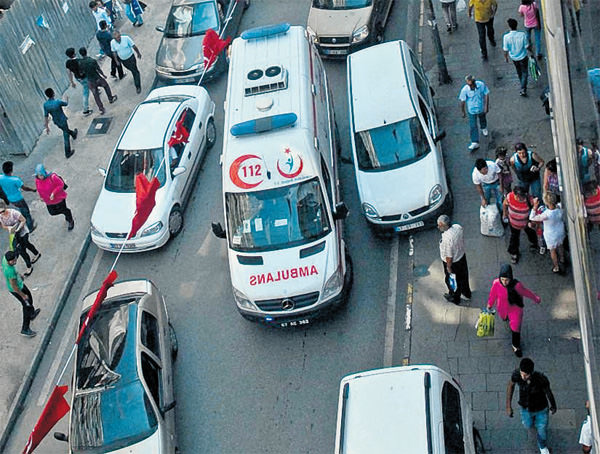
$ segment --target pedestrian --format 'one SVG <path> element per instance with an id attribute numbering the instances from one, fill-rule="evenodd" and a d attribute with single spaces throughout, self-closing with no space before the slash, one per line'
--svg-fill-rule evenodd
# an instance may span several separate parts
<path id="1" fill-rule="evenodd" d="M 35 308 L 33 302 L 33 298 L 30 291 L 23 281 L 23 277 L 17 272 L 15 267 L 17 260 L 17 254 L 13 251 L 7 251 L 2 258 L 2 267 L 8 290 L 22 305 L 22 320 L 21 335 L 28 337 L 34 337 L 37 333 L 30 329 L 30 323 L 37 317 L 40 312 L 39 308 Z"/>
<path id="2" fill-rule="evenodd" d="M 594 224 L 600 224 L 600 189 L 596 183 L 597 182 L 590 182 L 583 185 L 584 206 L 585 206 L 587 221 L 588 229 L 592 231 Z"/>
<path id="3" fill-rule="evenodd" d="M 31 232 L 36 229 L 36 225 L 31 215 L 29 207 L 25 200 L 21 191 L 32 192 L 36 192 L 36 189 L 25 185 L 21 178 L 13 175 L 14 165 L 12 161 L 7 161 L 2 164 L 2 169 L 3 173 L 0 177 L 0 186 L 4 192 L 9 202 L 19 210 L 26 220 L 27 226 Z"/>
<path id="4" fill-rule="evenodd" d="M 66 202 L 67 195 L 66 190 L 66 185 L 63 179 L 54 172 L 48 173 L 42 164 L 38 164 L 35 169 L 36 185 L 37 191 L 40 197 L 47 207 L 48 212 L 52 216 L 63 214 L 68 225 L 68 230 L 74 229 L 74 221 L 71 210 L 67 207 Z"/>
<path id="5" fill-rule="evenodd" d="M 551 257 L 553 264 L 552 273 L 563 273 L 565 261 L 563 242 L 565 238 L 565 230 L 563 220 L 563 213 L 561 208 L 557 206 L 556 196 L 548 192 L 544 194 L 543 200 L 546 208 L 540 214 L 536 214 L 539 204 L 538 198 L 534 199 L 533 206 L 530 216 L 530 220 L 536 222 L 543 222 L 543 234 L 546 246 L 550 251 Z"/>
<path id="6" fill-rule="evenodd" d="M 547 444 L 547 431 L 549 416 L 549 410 L 552 414 L 556 414 L 556 403 L 550 385 L 548 378 L 542 373 L 534 371 L 534 362 L 529 358 L 523 358 L 520 362 L 519 368 L 514 370 L 507 387 L 506 406 L 506 410 L 509 417 L 513 417 L 512 402 L 515 384 L 519 386 L 519 396 L 518 403 L 520 407 L 521 415 L 521 422 L 525 428 L 530 429 L 535 427 L 537 434 L 537 444 L 541 454 L 550 454 Z"/>
<path id="7" fill-rule="evenodd" d="M 134 53 L 137 54 L 137 58 L 141 59 L 142 56 L 138 48 L 130 37 L 126 35 L 122 35 L 118 29 L 113 32 L 113 38 L 110 45 L 114 58 L 118 58 L 127 69 L 132 73 L 137 94 L 141 93 L 141 84 L 140 75 Z"/>
<path id="8" fill-rule="evenodd" d="M 49 118 L 50 114 L 54 123 L 63 133 L 65 156 L 68 160 L 75 152 L 71 147 L 70 138 L 77 139 L 78 129 L 71 130 L 68 124 L 68 120 L 62 109 L 63 107 L 68 105 L 68 97 L 65 93 L 64 100 L 59 100 L 55 99 L 55 91 L 51 88 L 47 88 L 44 92 L 48 99 L 43 105 L 45 120 L 45 129 L 47 134 L 50 135 Z"/>
<path id="9" fill-rule="evenodd" d="M 14 234 L 13 244 L 15 252 L 22 257 L 27 267 L 25 277 L 31 274 L 33 270 L 32 266 L 41 256 L 41 254 L 34 245 L 29 242 L 29 230 L 26 225 L 25 218 L 19 211 L 8 208 L 4 202 L 0 200 L 0 226 L 8 231 L 9 235 Z M 27 249 L 34 254 L 34 258 L 30 258 Z"/>
<path id="10" fill-rule="evenodd" d="M 590 418 L 589 410 L 590 404 L 588 399 L 585 404 L 587 415 L 580 432 L 579 443 L 582 448 L 582 452 L 585 454 L 591 453 L 593 441 L 591 417 Z"/>
<path id="11" fill-rule="evenodd" d="M 113 104 L 117 99 L 117 94 L 113 95 L 109 85 L 106 81 L 106 77 L 99 66 L 96 60 L 87 56 L 87 50 L 84 46 L 78 50 L 81 56 L 80 65 L 87 78 L 89 88 L 92 92 L 95 101 L 99 109 L 101 115 L 105 114 L 104 106 L 100 97 L 99 87 L 103 87 L 110 104 Z"/>
<path id="12" fill-rule="evenodd" d="M 517 177 L 518 184 L 527 190 L 531 196 L 541 198 L 540 170 L 544 164 L 544 160 L 536 153 L 528 149 L 524 143 L 517 143 L 515 146 L 515 152 L 510 159 L 510 163 Z"/>
<path id="13" fill-rule="evenodd" d="M 505 34 L 503 38 L 503 49 L 506 62 L 512 61 L 516 69 L 520 84 L 520 96 L 527 97 L 528 67 L 529 58 L 527 54 L 531 49 L 528 38 L 525 32 L 517 31 L 518 23 L 514 18 L 509 18 L 507 21 L 510 31 Z"/>
<path id="14" fill-rule="evenodd" d="M 530 249 L 538 251 L 536 231 L 530 227 L 528 223 L 530 211 L 530 206 L 525 189 L 521 186 L 517 186 L 506 197 L 503 204 L 503 219 L 508 218 L 511 235 L 510 236 L 508 250 L 511 257 L 511 263 L 515 264 L 518 263 L 520 255 L 520 232 L 524 230 L 530 244 Z"/>
<path id="15" fill-rule="evenodd" d="M 70 83 L 73 88 L 77 88 L 74 79 L 82 85 L 83 95 L 82 101 L 83 101 L 83 116 L 89 116 L 93 111 L 89 109 L 89 89 L 86 77 L 79 67 L 79 63 L 76 57 L 75 49 L 73 47 L 66 49 L 65 53 L 68 59 L 66 60 L 65 65 L 67 69 L 67 73 Z"/>
<path id="16" fill-rule="evenodd" d="M 549 161 L 546 164 L 543 176 L 543 190 L 544 194 L 549 193 L 553 194 L 556 198 L 557 202 L 560 202 L 560 191 L 559 180 L 557 170 L 557 162 L 555 158 L 554 158 Z"/>
<path id="17" fill-rule="evenodd" d="M 119 80 L 123 79 L 126 74 L 124 74 L 122 64 L 114 54 L 111 49 L 111 42 L 113 38 L 112 33 L 108 29 L 108 25 L 103 19 L 100 23 L 100 29 L 96 33 L 96 37 L 103 52 L 111 58 L 111 78 L 116 79 L 118 73 Z"/>
<path id="18" fill-rule="evenodd" d="M 480 158 L 475 161 L 475 164 L 472 174 L 472 180 L 480 196 L 481 202 L 481 206 L 486 207 L 494 196 L 498 209 L 498 213 L 502 213 L 503 193 L 503 186 L 500 178 L 501 170 L 494 161 Z"/>
<path id="19" fill-rule="evenodd" d="M 582 184 L 586 184 L 587 183 L 595 180 L 595 159 L 594 152 L 589 148 L 585 147 L 582 139 L 576 139 L 577 159 L 579 172 L 579 176 Z"/>
<path id="20" fill-rule="evenodd" d="M 518 11 L 524 19 L 524 26 L 527 34 L 528 40 L 531 44 L 531 32 L 534 31 L 535 47 L 536 54 L 538 59 L 542 59 L 541 46 L 541 22 L 539 13 L 539 9 L 536 2 L 533 0 L 521 0 L 521 5 L 519 6 Z"/>
<path id="21" fill-rule="evenodd" d="M 482 59 L 485 61 L 488 57 L 486 41 L 486 33 L 492 47 L 496 46 L 493 22 L 495 14 L 497 10 L 497 4 L 496 0 L 469 0 L 468 15 L 470 19 L 473 15 L 476 24 L 479 37 L 479 42 Z"/>
<path id="22" fill-rule="evenodd" d="M 462 88 L 459 94 L 460 105 L 463 118 L 468 114 L 470 131 L 470 138 L 471 142 L 468 148 L 471 152 L 479 148 L 479 131 L 477 123 L 478 121 L 481 128 L 481 132 L 484 136 L 488 136 L 487 122 L 486 115 L 489 109 L 489 89 L 483 81 L 475 79 L 473 75 L 467 75 L 465 78 L 466 83 Z"/>
<path id="23" fill-rule="evenodd" d="M 581 34 L 581 29 L 580 14 L 581 4 L 580 0 L 566 0 L 567 5 L 567 9 L 569 12 L 572 28 L 572 34 L 575 38 Z"/>
<path id="24" fill-rule="evenodd" d="M 451 33 L 458 28 L 457 18 L 456 11 L 456 0 L 440 0 L 444 17 L 445 19 L 448 34 Z"/>
<path id="25" fill-rule="evenodd" d="M 139 27 L 143 25 L 143 20 L 142 13 L 143 15 L 143 10 L 142 6 L 138 0 L 122 0 L 125 5 L 125 11 L 126 15 L 133 25 L 135 27 Z"/>
<path id="26" fill-rule="evenodd" d="M 499 167 L 501 171 L 499 175 L 504 198 L 511 190 L 511 187 L 513 179 L 509 161 L 507 157 L 507 148 L 502 146 L 496 148 L 495 154 L 496 158 L 495 164 Z"/>
<path id="27" fill-rule="evenodd" d="M 464 246 L 463 228 L 457 223 L 452 224 L 448 215 L 440 215 L 437 220 L 438 229 L 442 232 L 440 243 L 440 256 L 442 261 L 445 278 L 445 283 L 449 292 L 443 295 L 446 300 L 457 305 L 460 304 L 461 294 L 468 302 L 471 298 L 472 294 L 469 284 L 469 279 L 467 259 Z M 454 289 L 450 281 L 450 274 L 455 274 L 456 288 Z"/>
<path id="28" fill-rule="evenodd" d="M 89 1 L 89 7 L 96 21 L 97 26 L 97 30 L 100 30 L 100 22 L 105 21 L 108 25 L 108 26 L 112 28 L 112 21 L 110 17 L 110 14 L 105 8 L 101 6 L 101 2 L 94 0 Z"/>

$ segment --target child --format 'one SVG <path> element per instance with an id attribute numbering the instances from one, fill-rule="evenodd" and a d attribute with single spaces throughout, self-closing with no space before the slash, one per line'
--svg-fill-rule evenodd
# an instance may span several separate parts
<path id="1" fill-rule="evenodd" d="M 496 159 L 495 163 L 501 170 L 499 177 L 501 181 L 501 185 L 503 189 L 503 199 L 512 191 L 511 185 L 513 180 L 510 166 L 509 159 L 507 159 L 507 148 L 502 146 L 496 148 Z M 508 223 L 508 219 L 503 219 L 503 223 L 506 224 Z"/>

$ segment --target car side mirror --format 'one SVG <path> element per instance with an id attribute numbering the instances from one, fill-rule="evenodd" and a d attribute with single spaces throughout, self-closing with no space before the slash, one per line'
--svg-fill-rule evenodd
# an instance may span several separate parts
<path id="1" fill-rule="evenodd" d="M 218 238 L 222 239 L 226 239 L 226 233 L 221 224 L 222 223 L 213 223 L 215 222 L 211 223 L 211 227 L 214 235 Z"/>
<path id="2" fill-rule="evenodd" d="M 341 154 L 340 157 L 341 162 L 347 164 L 352 164 L 352 158 L 344 155 L 345 154 Z"/>
<path id="3" fill-rule="evenodd" d="M 102 168 L 99 168 L 98 171 L 99 172 L 101 176 L 106 177 L 107 173 L 106 169 Z"/>
<path id="4" fill-rule="evenodd" d="M 160 26 L 156 26 L 155 29 L 155 30 L 160 32 L 163 33 L 164 33 L 165 29 L 164 31 L 164 27 Z"/>
<path id="5" fill-rule="evenodd" d="M 59 441 L 68 442 L 68 436 L 65 434 L 61 432 L 54 432 L 53 436 L 54 436 L 55 439 Z"/>
<path id="6" fill-rule="evenodd" d="M 186 170 L 187 170 L 185 166 L 179 166 L 174 169 L 172 175 L 173 173 L 173 177 L 177 176 L 186 172 Z"/>
<path id="7" fill-rule="evenodd" d="M 163 415 L 171 410 L 175 408 L 176 404 L 176 399 L 169 404 L 162 408 L 161 411 Z"/>
<path id="8" fill-rule="evenodd" d="M 439 132 L 434 139 L 434 143 L 435 141 L 436 143 L 440 141 L 446 137 L 446 133 L 445 130 L 444 130 L 439 131 Z"/>
<path id="9" fill-rule="evenodd" d="M 335 209 L 333 214 L 333 218 L 336 220 L 341 220 L 345 219 L 348 215 L 349 211 L 347 207 L 344 202 L 340 202 L 335 205 Z"/>

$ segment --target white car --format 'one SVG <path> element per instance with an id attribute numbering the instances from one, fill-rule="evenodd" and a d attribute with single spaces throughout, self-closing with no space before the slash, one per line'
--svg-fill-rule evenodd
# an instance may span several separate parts
<path id="1" fill-rule="evenodd" d="M 416 56 L 404 41 L 392 41 L 370 47 L 349 55 L 347 69 L 349 100 L 351 141 L 357 184 L 363 213 L 371 227 L 378 231 L 408 231 L 428 225 L 434 225 L 439 214 L 451 212 L 452 207 L 452 195 L 448 187 L 441 149 L 438 142 L 446 135 L 437 129 L 437 120 L 431 90 L 426 76 Z"/>
<path id="2" fill-rule="evenodd" d="M 205 88 L 196 86 L 172 86 L 155 89 L 148 96 L 132 113 L 119 139 L 112 155 L 108 169 L 99 169 L 105 179 L 91 218 L 92 241 L 103 250 L 116 251 L 126 242 L 124 252 L 136 252 L 159 248 L 183 229 L 183 208 L 194 186 L 196 176 L 204 154 L 216 142 L 216 130 L 213 117 L 215 106 Z M 156 196 L 156 204 L 148 219 L 133 238 L 126 240 L 136 209 L 135 178 L 141 171 L 150 179 L 156 175 L 160 183 Z M 169 145 L 170 140 L 182 126 L 189 134 L 187 143 Z"/>

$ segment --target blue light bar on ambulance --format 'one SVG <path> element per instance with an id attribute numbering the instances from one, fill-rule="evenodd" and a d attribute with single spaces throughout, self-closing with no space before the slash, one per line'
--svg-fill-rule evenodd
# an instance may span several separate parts
<path id="1" fill-rule="evenodd" d="M 255 39 L 267 37 L 285 33 L 290 29 L 290 23 L 282 23 L 266 26 L 253 28 L 245 31 L 241 35 L 241 39 L 246 40 Z"/>
<path id="2" fill-rule="evenodd" d="M 246 121 L 233 125 L 230 129 L 230 133 L 234 136 L 238 136 L 254 134 L 291 126 L 297 121 L 297 115 L 294 113 L 285 113 Z"/>

